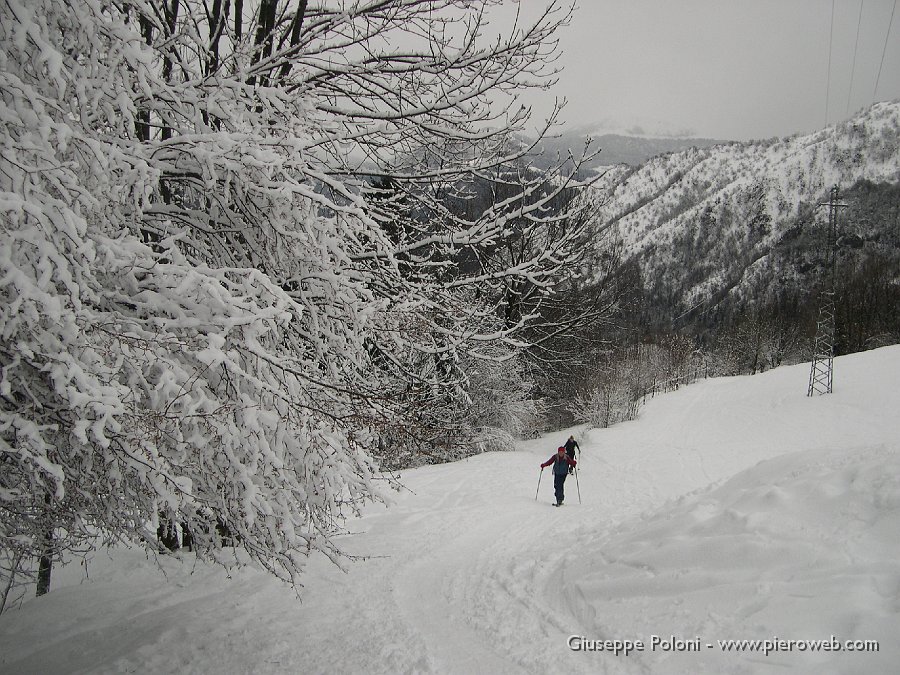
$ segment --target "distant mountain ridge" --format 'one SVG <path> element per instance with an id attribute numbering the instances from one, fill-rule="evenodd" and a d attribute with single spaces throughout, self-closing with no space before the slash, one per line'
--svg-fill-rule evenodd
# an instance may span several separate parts
<path id="1" fill-rule="evenodd" d="M 687 149 L 654 157 L 637 166 L 607 167 L 597 186 L 602 201 L 597 213 L 599 224 L 614 229 L 627 259 L 638 262 L 652 303 L 671 306 L 673 313 L 689 312 L 698 307 L 707 311 L 725 299 L 747 303 L 775 296 L 781 287 L 807 288 L 816 281 L 808 274 L 815 265 L 822 222 L 827 220 L 827 209 L 821 206 L 833 185 L 853 199 L 841 214 L 844 242 L 852 241 L 858 254 L 897 257 L 900 252 L 900 190 L 888 187 L 900 185 L 900 101 L 877 103 L 850 120 L 810 134 L 758 142 L 734 142 Z M 886 186 L 873 197 L 866 185 Z M 608 242 L 598 242 L 596 256 L 601 256 Z M 900 283 L 900 264 L 894 278 Z"/>
<path id="2" fill-rule="evenodd" d="M 580 155 L 586 138 L 591 138 L 591 149 L 599 150 L 599 154 L 583 168 L 588 169 L 618 165 L 638 166 L 659 155 L 686 150 L 694 147 L 702 148 L 729 143 L 728 141 L 700 138 L 675 138 L 634 136 L 611 133 L 596 134 L 581 130 L 563 132 L 559 137 L 543 138 L 541 145 L 543 159 L 538 162 L 549 166 L 557 156 L 566 157 L 570 150 L 576 157 Z"/>

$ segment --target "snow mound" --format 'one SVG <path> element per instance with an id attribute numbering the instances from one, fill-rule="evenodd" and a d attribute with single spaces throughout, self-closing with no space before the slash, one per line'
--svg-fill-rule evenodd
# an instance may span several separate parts
<path id="1" fill-rule="evenodd" d="M 763 667 L 800 669 L 809 672 L 875 672 L 900 659 L 896 637 L 900 632 L 897 602 L 900 574 L 900 452 L 880 444 L 876 447 L 794 453 L 759 463 L 709 491 L 684 497 L 641 521 L 624 523 L 608 536 L 581 543 L 579 557 L 565 569 L 571 588 L 567 600 L 586 637 L 640 640 L 650 646 L 653 634 L 672 645 L 672 635 L 686 644 L 699 641 L 699 654 L 658 650 L 645 656 L 655 672 L 759 672 Z M 839 643 L 879 640 L 879 654 L 811 650 L 806 644 L 767 654 L 722 651 L 719 640 L 831 640 L 833 635 Z"/>

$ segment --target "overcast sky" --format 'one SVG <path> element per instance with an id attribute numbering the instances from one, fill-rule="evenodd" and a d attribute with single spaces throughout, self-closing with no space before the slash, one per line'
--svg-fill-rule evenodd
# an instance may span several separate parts
<path id="1" fill-rule="evenodd" d="M 895 0 L 580 0 L 574 19 L 561 35 L 564 71 L 553 93 L 569 100 L 563 115 L 567 127 L 600 125 L 607 130 L 658 135 L 689 135 L 728 140 L 759 139 L 811 131 L 846 118 L 875 101 L 900 99 L 900 11 Z M 545 117 L 552 95 L 542 94 L 543 99 L 529 98 L 538 117 Z M 526 13 L 546 4 L 545 0 L 522 0 Z"/>

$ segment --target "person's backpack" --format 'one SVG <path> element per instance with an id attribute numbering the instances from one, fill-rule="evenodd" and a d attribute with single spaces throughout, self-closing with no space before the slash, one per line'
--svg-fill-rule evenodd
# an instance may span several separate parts
<path id="1" fill-rule="evenodd" d="M 568 473 L 570 466 L 566 460 L 567 454 L 564 454 L 562 458 L 557 455 L 554 459 L 553 473 L 556 474 Z"/>

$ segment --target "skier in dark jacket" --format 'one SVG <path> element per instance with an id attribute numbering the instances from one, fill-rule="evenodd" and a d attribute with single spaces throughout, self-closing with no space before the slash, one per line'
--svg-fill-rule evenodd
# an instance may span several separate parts
<path id="1" fill-rule="evenodd" d="M 564 445 L 566 454 L 573 460 L 576 458 L 576 447 L 580 453 L 580 447 L 577 442 L 574 438 L 574 436 L 570 436 Z M 568 471 L 570 475 L 573 471 L 572 467 L 570 467 Z"/>
<path id="2" fill-rule="evenodd" d="M 560 446 L 556 454 L 552 456 L 545 462 L 540 465 L 542 469 L 553 464 L 554 483 L 556 502 L 555 507 L 562 505 L 564 498 L 564 483 L 568 475 L 569 466 L 574 467 L 577 461 L 567 456 L 565 447 Z"/>

